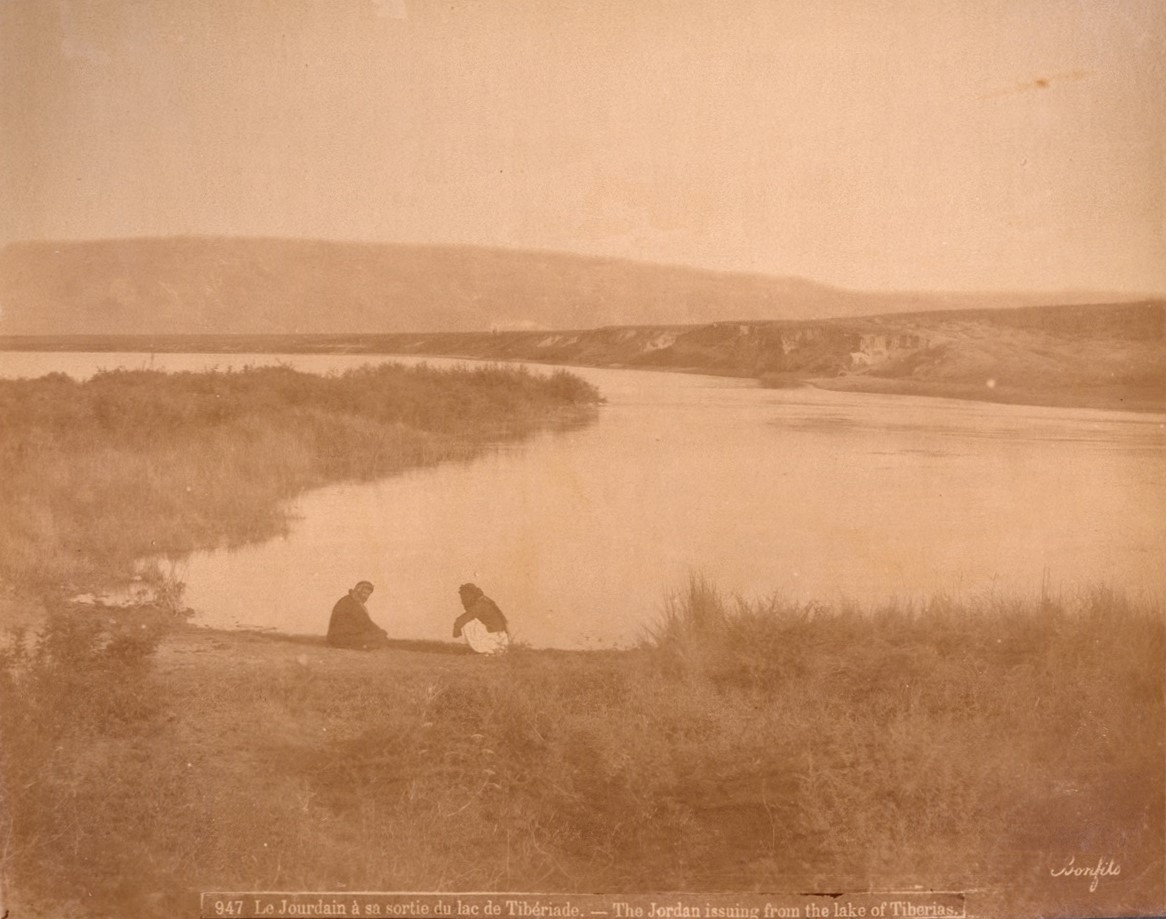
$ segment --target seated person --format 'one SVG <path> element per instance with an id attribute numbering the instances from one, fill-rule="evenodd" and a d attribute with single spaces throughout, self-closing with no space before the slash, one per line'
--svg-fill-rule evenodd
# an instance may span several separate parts
<path id="1" fill-rule="evenodd" d="M 333 607 L 328 629 L 327 644 L 341 648 L 367 650 L 386 646 L 388 642 L 387 633 L 373 622 L 365 605 L 374 588 L 369 581 L 360 581 L 343 597 Z"/>
<path id="2" fill-rule="evenodd" d="M 495 654 L 505 651 L 509 646 L 510 640 L 507 620 L 496 604 L 476 585 L 467 582 L 458 589 L 464 611 L 455 621 L 453 627 L 453 638 L 464 636 L 469 647 L 478 653 Z"/>

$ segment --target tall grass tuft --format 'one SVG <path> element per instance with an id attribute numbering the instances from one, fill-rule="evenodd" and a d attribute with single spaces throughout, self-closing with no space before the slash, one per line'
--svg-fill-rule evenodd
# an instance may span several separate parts
<path id="1" fill-rule="evenodd" d="M 1144 869 L 1163 862 L 1163 767 L 1166 619 L 1161 604 L 1139 604 L 1108 588 L 1026 600 L 994 598 L 958 602 L 940 596 L 921 604 L 889 604 L 870 610 L 768 600 L 725 599 L 711 584 L 694 578 L 684 593 L 671 597 L 647 645 L 661 674 L 733 701 L 753 700 L 756 761 L 747 782 L 755 789 L 778 773 L 791 793 L 784 801 L 788 849 L 810 855 L 803 866 L 814 883 L 883 884 L 892 883 L 1015 888 L 1017 872 L 1036 897 L 1049 888 L 1049 861 L 1094 858 L 1113 852 L 1136 852 L 1142 870 L 1144 902 L 1162 901 L 1161 873 Z M 755 797 L 749 804 L 758 814 L 765 805 Z"/>

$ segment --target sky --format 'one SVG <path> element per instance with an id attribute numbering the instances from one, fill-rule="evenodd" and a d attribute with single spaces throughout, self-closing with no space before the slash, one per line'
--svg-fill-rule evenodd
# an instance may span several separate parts
<path id="1" fill-rule="evenodd" d="M 1166 291 L 1166 3 L 1152 0 L 257 0 L 0 0 L 0 241 L 187 235 L 269 236 L 544 249 L 812 279 L 855 289 Z"/>

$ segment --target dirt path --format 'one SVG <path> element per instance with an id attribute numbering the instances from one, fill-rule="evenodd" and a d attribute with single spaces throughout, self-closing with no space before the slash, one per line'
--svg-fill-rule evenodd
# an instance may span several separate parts
<path id="1" fill-rule="evenodd" d="M 321 636 L 290 635 L 275 632 L 229 631 L 193 626 L 180 626 L 167 635 L 155 655 L 157 672 L 164 677 L 213 679 L 258 668 L 273 672 L 283 668 L 301 668 L 322 676 L 343 674 L 349 677 L 359 674 L 375 677 L 388 674 L 407 676 L 456 672 L 480 661 L 461 644 L 419 641 L 399 641 L 389 648 L 373 651 L 354 651 L 329 647 Z"/>

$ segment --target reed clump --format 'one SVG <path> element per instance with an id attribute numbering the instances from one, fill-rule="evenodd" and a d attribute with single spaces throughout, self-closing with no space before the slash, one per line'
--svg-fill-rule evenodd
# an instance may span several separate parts
<path id="1" fill-rule="evenodd" d="M 0 572 L 0 579 L 21 589 L 80 588 L 129 577 L 141 557 L 178 558 L 194 550 L 263 539 L 280 533 L 288 525 L 282 502 L 307 488 L 338 481 L 372 479 L 411 467 L 473 456 L 499 440 L 521 436 L 540 426 L 584 421 L 600 399 L 594 387 L 562 371 L 547 377 L 512 368 L 451 369 L 380 364 L 325 378 L 278 366 L 229 372 L 173 373 L 122 370 L 102 373 L 83 383 L 58 373 L 36 380 L 0 381 Z"/>
<path id="2" fill-rule="evenodd" d="M 1135 848 L 1143 864 L 1163 864 L 1166 617 L 1160 601 L 1141 603 L 1108 588 L 1030 598 L 994 597 L 958 601 L 941 595 L 920 603 L 888 603 L 870 610 L 768 599 L 752 601 L 726 597 L 699 578 L 670 600 L 649 641 L 660 672 L 687 684 L 710 686 L 726 698 L 752 698 L 771 720 L 757 725 L 765 747 L 792 755 L 797 818 L 820 865 L 859 884 L 894 878 L 906 883 L 1047 891 L 1050 852 L 1084 855 Z M 1163 895 L 1160 876 L 1145 888 L 1152 902 Z"/>

